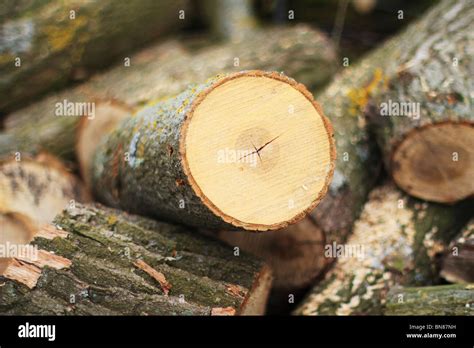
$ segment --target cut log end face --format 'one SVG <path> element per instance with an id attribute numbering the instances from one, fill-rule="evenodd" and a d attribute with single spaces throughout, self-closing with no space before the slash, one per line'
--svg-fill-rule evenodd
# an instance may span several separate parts
<path id="1" fill-rule="evenodd" d="M 249 74 L 241 73 L 226 78 L 216 84 L 196 102 L 182 129 L 181 148 L 183 166 L 193 189 L 210 210 L 232 225 L 250 230 L 265 230 L 281 228 L 300 219 L 319 202 L 326 190 L 332 176 L 335 153 L 331 128 L 318 106 L 304 87 L 285 77 L 275 74 Z"/>
<path id="2" fill-rule="evenodd" d="M 392 174 L 394 179 L 399 186 L 411 195 L 430 201 L 445 203 L 452 203 L 474 195 L 474 152 L 474 125 L 467 123 L 451 123 L 447 122 L 424 127 L 411 132 L 398 146 L 392 157 Z"/>

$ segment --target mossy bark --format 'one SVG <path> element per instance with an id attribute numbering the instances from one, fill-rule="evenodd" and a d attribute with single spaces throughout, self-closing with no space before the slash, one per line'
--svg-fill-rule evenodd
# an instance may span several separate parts
<path id="1" fill-rule="evenodd" d="M 391 290 L 387 296 L 387 301 L 386 308 L 384 312 L 385 315 L 430 315 L 434 316 L 449 315 L 457 316 L 474 315 L 474 284 L 468 285 L 448 285 L 425 287 L 403 288 L 395 288 Z"/>
<path id="2" fill-rule="evenodd" d="M 206 315 L 225 313 L 230 314 L 262 314 L 269 288 L 269 274 L 267 268 L 259 261 L 247 255 L 234 256 L 234 251 L 217 242 L 180 227 L 158 222 L 100 206 L 86 206 L 78 205 L 57 216 L 49 232 L 57 234 L 53 239 L 40 231 L 32 243 L 40 249 L 52 253 L 61 260 L 65 267 L 49 266 L 38 267 L 39 278 L 28 287 L 20 281 L 1 276 L 0 299 L 0 312 L 5 315 Z M 250 303 L 256 304 L 254 296 L 258 296 L 259 305 L 250 307 Z M 266 286 L 257 293 L 258 286 L 265 282 Z M 28 262 L 20 263 L 20 267 L 28 267 Z"/>
<path id="3" fill-rule="evenodd" d="M 5 133 L 0 134 L 0 143 L 3 147 L 15 138 L 23 139 L 28 148 L 43 149 L 66 160 L 74 161 L 75 131 L 81 117 L 77 117 L 56 115 L 56 103 L 65 101 L 72 102 L 97 102 L 101 100 L 116 100 L 134 110 L 151 101 L 178 94 L 192 83 L 198 83 L 213 75 L 254 69 L 283 71 L 311 89 L 322 87 L 338 68 L 335 48 L 325 35 L 306 26 L 296 26 L 289 28 L 273 28 L 256 31 L 243 42 L 222 44 L 204 47 L 195 51 L 189 45 L 171 41 L 159 44 L 131 57 L 131 64 L 128 68 L 122 64 L 107 72 L 98 76 L 79 86 L 53 95 L 9 115 L 5 121 Z M 16 150 L 15 145 L 9 145 L 12 151 Z"/>
<path id="4" fill-rule="evenodd" d="M 474 219 L 471 219 L 469 223 L 465 226 L 458 236 L 451 241 L 449 249 L 444 256 L 441 272 L 442 277 L 451 282 L 470 283 L 474 283 Z"/>
<path id="5" fill-rule="evenodd" d="M 439 283 L 439 258 L 446 250 L 450 240 L 457 234 L 469 217 L 469 213 L 473 208 L 473 201 L 447 207 L 437 204 L 426 203 L 404 195 L 391 184 L 386 184 L 372 192 L 359 219 L 355 224 L 353 233 L 346 243 L 325 250 L 325 256 L 338 260 L 335 266 L 326 274 L 324 279 L 314 287 L 295 313 L 302 315 L 363 315 L 370 314 L 379 315 L 384 313 L 387 299 L 385 294 L 396 285 L 409 286 L 433 285 Z"/>
<path id="6" fill-rule="evenodd" d="M 5 39 L 0 42 L 0 111 L 4 112 L 23 106 L 27 101 L 53 89 L 61 87 L 72 80 L 83 77 L 91 69 L 103 68 L 124 54 L 128 55 L 130 50 L 183 25 L 186 21 L 179 18 L 179 10 L 187 10 L 187 0 L 178 1 L 170 0 L 159 1 L 147 0 L 145 1 L 89 1 L 85 2 L 69 1 L 36 1 L 20 5 L 2 25 L 2 34 Z"/>

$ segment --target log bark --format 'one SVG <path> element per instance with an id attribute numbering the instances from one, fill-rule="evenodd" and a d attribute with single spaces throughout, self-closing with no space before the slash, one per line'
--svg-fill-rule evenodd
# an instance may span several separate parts
<path id="1" fill-rule="evenodd" d="M 393 288 L 387 296 L 388 300 L 384 315 L 412 315 L 423 316 L 421 315 L 436 316 L 446 315 L 457 316 L 474 315 L 474 284 L 468 284 L 464 285 L 448 285 L 425 287 L 403 288 Z"/>
<path id="2" fill-rule="evenodd" d="M 441 271 L 441 276 L 449 282 L 464 283 L 474 283 L 474 219 L 471 220 L 463 229 L 460 233 L 450 244 L 449 249 L 446 253 L 443 259 L 443 265 Z"/>
<path id="3" fill-rule="evenodd" d="M 205 0 L 203 3 L 206 22 L 210 23 L 212 33 L 217 38 L 225 40 L 236 41 L 244 40 L 253 33 L 257 25 L 257 21 L 254 15 L 253 5 L 253 1 L 249 0 Z"/>
<path id="4" fill-rule="evenodd" d="M 452 203 L 474 195 L 474 183 L 472 179 L 474 172 L 474 115 L 472 111 L 472 90 L 470 82 L 473 71 L 473 61 L 472 43 L 474 36 L 471 25 L 474 20 L 474 4 L 470 1 L 452 1 L 446 0 L 437 5 L 417 23 L 409 27 L 402 35 L 383 46 L 386 59 L 380 64 L 374 64 L 371 68 L 378 80 L 366 99 L 366 91 L 355 90 L 353 94 L 354 100 L 362 106 L 367 102 L 366 112 L 374 127 L 386 164 L 398 186 L 411 195 L 430 201 L 445 203 Z"/>
<path id="5" fill-rule="evenodd" d="M 95 195 L 108 205 L 194 226 L 213 228 L 241 228 L 249 230 L 265 230 L 282 228 L 301 219 L 316 206 L 324 195 L 332 175 L 335 154 L 332 138 L 332 129 L 321 109 L 304 86 L 281 74 L 256 71 L 246 71 L 213 78 L 200 85 L 193 85 L 176 97 L 147 106 L 115 129 L 97 149 L 89 175 Z M 293 174 L 287 174 L 290 167 Z"/>
<path id="6" fill-rule="evenodd" d="M 439 257 L 446 251 L 448 243 L 458 232 L 469 217 L 469 213 L 473 207 L 471 201 L 448 207 L 416 200 L 403 194 L 391 184 L 387 184 L 372 191 L 359 219 L 355 224 L 353 233 L 346 244 L 335 244 L 325 249 L 325 256 L 338 260 L 333 269 L 326 273 L 324 279 L 312 289 L 309 295 L 294 313 L 302 315 L 362 315 L 372 314 L 379 315 L 384 313 L 387 299 L 386 294 L 395 286 L 416 286 L 437 284 L 439 280 Z"/>
<path id="7" fill-rule="evenodd" d="M 31 245 L 37 247 L 37 254 L 25 254 L 15 258 L 2 273 L 0 292 L 0 313 L 6 315 L 213 315 L 262 314 L 272 279 L 268 268 L 259 261 L 247 255 L 234 256 L 233 250 L 181 227 L 158 222 L 96 205 L 78 205 L 57 216 L 53 225 L 42 228 L 37 232 Z"/>
<path id="8" fill-rule="evenodd" d="M 0 52 L 0 112 L 7 112 L 24 105 L 28 100 L 33 99 L 48 91 L 62 87 L 72 80 L 84 78 L 91 70 L 105 67 L 113 61 L 134 49 L 155 38 L 182 26 L 187 21 L 179 18 L 179 10 L 187 10 L 188 2 L 184 0 L 176 1 L 171 0 L 157 1 L 148 0 L 123 2 L 109 1 L 91 1 L 87 2 L 57 1 L 30 2 L 22 6 L 3 23 L 1 31 Z"/>
<path id="9" fill-rule="evenodd" d="M 11 143 L 12 139 L 23 139 L 30 149 L 34 148 L 47 151 L 70 162 L 74 162 L 75 132 L 81 117 L 56 115 L 56 104 L 65 100 L 72 103 L 96 102 L 96 120 L 101 117 L 98 110 L 101 102 L 115 101 L 125 106 L 123 112 L 127 113 L 130 109 L 135 110 L 151 101 L 177 94 L 192 83 L 199 83 L 211 76 L 221 73 L 228 73 L 255 69 L 283 71 L 311 89 L 323 86 L 337 68 L 335 48 L 324 34 L 302 25 L 289 28 L 273 28 L 257 31 L 243 42 L 208 46 L 193 52 L 188 44 L 169 41 L 154 46 L 131 57 L 131 67 L 126 67 L 122 64 L 107 72 L 97 76 L 78 87 L 54 94 L 30 106 L 10 114 L 5 121 L 6 134 L 0 134 L 0 147 L 12 147 L 11 152 L 16 150 Z"/>

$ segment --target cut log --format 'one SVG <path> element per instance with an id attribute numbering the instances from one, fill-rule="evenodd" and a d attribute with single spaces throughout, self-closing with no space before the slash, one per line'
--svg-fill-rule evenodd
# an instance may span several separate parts
<path id="1" fill-rule="evenodd" d="M 284 229 L 270 233 L 249 234 L 244 231 L 221 231 L 217 233 L 217 237 L 233 247 L 237 247 L 261 258 L 271 267 L 274 277 L 273 287 L 281 292 L 285 292 L 291 291 L 309 286 L 320 273 L 326 265 L 326 258 L 324 258 L 324 246 L 325 242 L 323 233 L 314 223 L 309 217 L 300 222 Z M 283 296 L 287 298 L 288 292 Z"/>
<path id="2" fill-rule="evenodd" d="M 387 292 L 396 285 L 407 286 L 419 286 L 439 283 L 439 258 L 446 249 L 449 242 L 469 218 L 469 213 L 473 210 L 472 201 L 448 207 L 419 201 L 403 194 L 390 183 L 374 190 L 365 206 L 360 218 L 355 225 L 353 233 L 346 244 L 335 244 L 325 248 L 325 257 L 337 259 L 335 267 L 325 274 L 325 278 L 311 290 L 309 295 L 294 313 L 302 315 L 352 315 L 384 314 Z"/>
<path id="3" fill-rule="evenodd" d="M 395 288 L 390 291 L 387 297 L 387 303 L 384 315 L 410 315 L 423 316 L 421 315 L 436 316 L 444 315 L 453 316 L 457 316 L 474 315 L 474 283 L 467 285 L 448 285 L 425 287 L 403 288 Z"/>
<path id="4" fill-rule="evenodd" d="M 72 80 L 83 79 L 92 70 L 105 67 L 117 58 L 124 59 L 123 55 L 161 35 L 165 34 L 184 25 L 186 17 L 180 19 L 180 12 L 188 9 L 186 0 L 168 0 L 156 1 L 152 0 L 119 2 L 110 0 L 81 2 L 73 1 L 58 1 L 28 2 L 19 6 L 17 11 L 9 16 L 9 20 L 2 22 L 2 39 L 0 45 L 0 111 L 4 112 L 23 106 L 28 100 L 64 85 Z"/>
<path id="5" fill-rule="evenodd" d="M 271 276 L 268 267 L 252 257 L 242 254 L 235 256 L 232 249 L 181 227 L 158 222 L 100 206 L 86 206 L 78 205 L 56 217 L 54 224 L 40 229 L 31 243 L 36 254 L 18 256 L 4 269 L 0 278 L 0 313 L 19 315 L 212 315 L 263 314 L 264 309 L 271 283 Z"/>
<path id="6" fill-rule="evenodd" d="M 449 282 L 470 283 L 474 283 L 474 219 L 470 219 L 472 220 L 466 225 L 458 236 L 452 241 L 446 254 L 443 260 L 443 265 L 441 271 L 441 276 Z"/>
<path id="7" fill-rule="evenodd" d="M 0 213 L 19 213 L 29 218 L 36 227 L 46 223 L 50 223 L 55 216 L 69 205 L 79 202 L 87 201 L 88 197 L 82 184 L 75 176 L 68 172 L 56 158 L 46 154 L 41 154 L 33 158 L 29 158 L 25 155 L 17 159 L 5 159 L 0 164 Z"/>
<path id="8" fill-rule="evenodd" d="M 170 41 L 156 45 L 131 57 L 131 64 L 128 68 L 122 64 L 82 85 L 51 96 L 43 100 L 9 115 L 5 121 L 6 134 L 0 134 L 0 149 L 9 147 L 12 152 L 18 151 L 15 147 L 18 141 L 12 143 L 12 139 L 21 139 L 26 149 L 36 148 L 53 154 L 65 160 L 74 161 L 75 132 L 82 114 L 66 115 L 57 112 L 57 104 L 66 101 L 75 105 L 88 102 L 95 103 L 95 120 L 101 119 L 100 103 L 112 101 L 113 106 L 125 106 L 123 111 L 136 110 L 144 104 L 165 97 L 176 95 L 192 83 L 199 83 L 216 74 L 256 69 L 282 71 L 312 89 L 324 85 L 337 68 L 335 48 L 325 35 L 306 26 L 297 26 L 289 28 L 273 28 L 257 31 L 243 42 L 211 46 L 192 52 L 180 42 Z"/>
<path id="9" fill-rule="evenodd" d="M 474 20 L 474 2 L 468 1 L 443 1 L 403 34 L 383 47 L 386 59 L 380 64 L 374 64 L 370 69 L 379 77 L 367 99 L 365 91 L 354 91 L 354 100 L 363 104 L 367 101 L 367 114 L 374 127 L 387 167 L 390 171 L 396 184 L 409 194 L 425 200 L 444 203 L 452 203 L 474 195 L 474 114 L 472 110 L 472 89 L 470 82 L 473 73 L 472 68 L 474 63 L 472 47 L 474 36 L 471 24 Z"/>
<path id="10" fill-rule="evenodd" d="M 147 106 L 114 130 L 97 149 L 89 176 L 95 195 L 108 205 L 194 226 L 210 228 L 240 228 L 260 231 L 283 228 L 301 219 L 316 206 L 324 195 L 332 176 L 335 154 L 331 127 L 318 105 L 304 86 L 281 74 L 256 71 L 246 71 L 238 73 L 215 77 L 200 85 L 192 85 L 177 97 Z"/>

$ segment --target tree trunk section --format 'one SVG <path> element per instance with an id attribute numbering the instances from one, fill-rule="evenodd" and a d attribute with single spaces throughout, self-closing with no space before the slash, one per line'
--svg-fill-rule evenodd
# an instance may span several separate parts
<path id="1" fill-rule="evenodd" d="M 215 77 L 200 85 L 193 85 L 176 97 L 147 106 L 114 130 L 99 147 L 95 154 L 90 176 L 95 195 L 106 204 L 128 210 L 190 225 L 211 228 L 242 228 L 248 230 L 266 230 L 282 228 L 301 219 L 316 206 L 324 195 L 332 175 L 335 154 L 331 127 L 318 105 L 304 86 L 281 74 L 257 71 L 244 72 Z M 291 166 L 292 174 L 287 174 Z"/>
<path id="2" fill-rule="evenodd" d="M 81 119 L 80 115 L 56 115 L 57 105 L 65 100 L 71 103 L 81 103 L 92 102 L 96 104 L 95 120 L 102 117 L 99 109 L 102 102 L 109 104 L 113 102 L 119 109 L 122 104 L 124 114 L 136 109 L 151 101 L 178 94 L 192 83 L 199 83 L 211 76 L 221 73 L 228 73 L 255 69 L 283 71 L 311 89 L 318 88 L 325 84 L 337 68 L 335 48 L 325 35 L 306 26 L 299 25 L 289 28 L 274 28 L 259 30 L 242 42 L 207 46 L 193 52 L 188 45 L 172 41 L 158 44 L 131 57 L 129 68 L 121 64 L 107 72 L 92 78 L 89 82 L 53 95 L 9 115 L 5 121 L 6 134 L 0 134 L 0 147 L 10 147 L 10 151 L 15 152 L 16 148 L 11 143 L 13 139 L 22 139 L 29 149 L 34 148 L 47 151 L 70 162 L 75 160 L 75 132 Z"/>
<path id="3" fill-rule="evenodd" d="M 474 283 L 474 219 L 470 219 L 472 220 L 465 226 L 461 232 L 450 244 L 449 249 L 444 257 L 441 272 L 441 276 L 449 282 L 462 283 Z"/>
<path id="4" fill-rule="evenodd" d="M 233 250 L 181 227 L 166 224 L 100 206 L 86 206 L 78 205 L 57 216 L 53 225 L 47 226 L 37 232 L 31 246 L 37 247 L 37 253 L 19 255 L 2 271 L 0 293 L 0 313 L 8 315 L 212 315 L 263 314 L 271 280 L 268 268 L 252 257 L 242 254 L 235 256 Z"/>
<path id="5" fill-rule="evenodd" d="M 324 246 L 325 242 L 323 233 L 309 217 L 300 222 L 284 229 L 270 233 L 249 234 L 244 231 L 221 231 L 216 234 L 217 238 L 221 239 L 231 246 L 240 248 L 264 260 L 271 267 L 274 278 L 273 287 L 280 292 L 284 292 L 283 297 L 288 298 L 288 292 L 309 286 L 325 267 L 327 259 L 324 256 Z"/>
<path id="6" fill-rule="evenodd" d="M 426 287 L 402 288 L 394 288 L 388 295 L 388 300 L 384 314 L 389 315 L 441 316 L 459 316 L 474 315 L 474 284 L 466 285 L 446 285 Z"/>
<path id="7" fill-rule="evenodd" d="M 395 286 L 412 286 L 431 285 L 439 282 L 439 258 L 446 250 L 450 240 L 455 236 L 469 217 L 469 213 L 473 207 L 471 201 L 448 207 L 419 201 L 403 194 L 391 184 L 387 184 L 372 191 L 359 219 L 355 224 L 353 233 L 345 245 L 326 245 L 325 256 L 329 258 L 338 259 L 333 269 L 326 273 L 325 278 L 312 289 L 308 297 L 294 313 L 302 315 L 352 315 L 383 314 L 387 300 L 386 293 Z"/>
<path id="8" fill-rule="evenodd" d="M 120 2 L 108 0 L 104 1 L 73 2 L 69 1 L 44 1 L 40 4 L 35 3 L 20 7 L 19 11 L 2 24 L 2 35 L 7 39 L 0 42 L 0 111 L 4 112 L 13 110 L 44 93 L 63 86 L 72 80 L 85 78 L 91 69 L 103 68 L 118 58 L 124 59 L 123 55 L 161 35 L 183 26 L 186 21 L 179 18 L 179 10 L 187 10 L 188 2 L 184 0 L 176 1 L 172 0 L 156 1 L 151 0 Z"/>
<path id="9" fill-rule="evenodd" d="M 398 186 L 411 195 L 425 200 L 444 203 L 453 203 L 474 195 L 474 116 L 472 109 L 472 89 L 471 85 L 473 61 L 472 43 L 474 38 L 471 24 L 474 20 L 474 3 L 470 1 L 452 1 L 446 0 L 437 5 L 417 23 L 411 26 L 402 35 L 383 46 L 386 59 L 380 64 L 374 64 L 371 68 L 378 80 L 366 99 L 364 91 L 354 91 L 354 99 L 361 105 L 368 101 L 366 112 L 375 129 L 385 162 Z"/>

